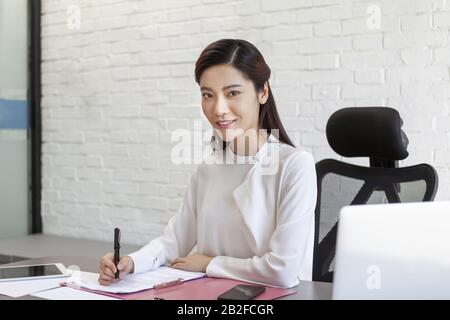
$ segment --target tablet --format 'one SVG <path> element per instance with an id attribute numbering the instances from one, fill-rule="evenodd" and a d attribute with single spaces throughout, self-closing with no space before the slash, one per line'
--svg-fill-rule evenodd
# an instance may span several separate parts
<path id="1" fill-rule="evenodd" d="M 55 278 L 60 277 L 66 277 L 70 275 L 62 264 L 58 263 L 54 263 L 52 264 L 24 265 L 20 266 L 16 266 L 0 267 L 0 282 L 5 281 L 23 280 L 38 279 Z"/>

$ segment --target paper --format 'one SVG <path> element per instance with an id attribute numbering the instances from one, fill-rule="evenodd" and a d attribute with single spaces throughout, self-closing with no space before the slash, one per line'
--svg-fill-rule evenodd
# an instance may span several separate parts
<path id="1" fill-rule="evenodd" d="M 155 285 L 175 280 L 180 278 L 184 281 L 200 278 L 206 276 L 206 273 L 196 272 L 191 272 L 168 267 L 163 266 L 157 269 L 142 273 L 134 274 L 127 274 L 125 278 L 108 286 L 101 285 L 98 283 L 99 273 L 81 272 L 75 272 L 66 281 L 67 284 L 72 287 L 76 287 L 76 286 L 93 290 L 114 293 L 129 293 L 136 292 L 153 288 Z"/>
<path id="2" fill-rule="evenodd" d="M 3 282 L 0 282 L 0 294 L 5 295 L 16 298 L 26 295 L 53 288 L 59 287 L 60 283 L 65 281 L 65 278 L 51 278 L 47 279 L 41 279 L 23 280 Z"/>
<path id="3" fill-rule="evenodd" d="M 32 294 L 32 296 L 50 300 L 120 300 L 115 298 L 107 296 L 92 293 L 71 288 L 67 287 L 60 287 L 60 288 L 43 291 L 38 293 Z"/>

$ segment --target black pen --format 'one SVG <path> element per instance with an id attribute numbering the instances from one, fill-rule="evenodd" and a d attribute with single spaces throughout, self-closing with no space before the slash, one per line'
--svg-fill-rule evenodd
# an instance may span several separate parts
<path id="1" fill-rule="evenodd" d="M 116 266 L 116 270 L 115 277 L 117 279 L 119 279 L 119 274 L 118 264 L 120 260 L 120 230 L 119 228 L 115 228 L 114 231 L 114 262 Z"/>

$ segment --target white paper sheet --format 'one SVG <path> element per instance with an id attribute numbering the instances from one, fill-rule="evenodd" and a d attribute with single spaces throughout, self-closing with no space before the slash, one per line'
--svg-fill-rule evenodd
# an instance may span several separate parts
<path id="1" fill-rule="evenodd" d="M 142 273 L 125 275 L 125 278 L 108 286 L 101 285 L 98 283 L 99 273 L 79 272 L 75 272 L 71 277 L 66 280 L 69 285 L 95 290 L 112 293 L 130 293 L 153 288 L 154 285 L 172 281 L 180 278 L 184 281 L 200 278 L 206 276 L 206 273 L 196 272 L 192 272 L 166 267 L 160 267 L 160 268 L 150 271 Z"/>
<path id="2" fill-rule="evenodd" d="M 59 287 L 59 283 L 66 281 L 66 278 L 52 278 L 48 279 L 41 279 L 23 280 L 3 282 L 0 282 L 0 294 L 9 296 L 15 298 L 30 294 L 49 289 Z"/>
<path id="3" fill-rule="evenodd" d="M 104 295 L 96 294 L 88 292 L 67 287 L 60 287 L 56 289 L 52 289 L 32 294 L 32 296 L 38 297 L 50 300 L 121 300 L 115 298 L 106 296 Z"/>

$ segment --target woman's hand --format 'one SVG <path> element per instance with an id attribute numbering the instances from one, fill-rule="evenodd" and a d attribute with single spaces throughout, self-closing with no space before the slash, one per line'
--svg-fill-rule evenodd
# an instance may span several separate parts
<path id="1" fill-rule="evenodd" d="M 101 258 L 100 263 L 100 275 L 98 280 L 101 285 L 109 285 L 118 280 L 122 279 L 126 274 L 134 272 L 134 263 L 131 257 L 127 256 L 121 257 L 121 258 L 117 266 L 119 270 L 119 279 L 115 279 L 116 267 L 114 261 L 114 254 L 110 252 Z"/>
<path id="2" fill-rule="evenodd" d="M 213 258 L 214 257 L 212 257 L 197 253 L 195 253 L 182 258 L 181 257 L 177 258 L 172 262 L 170 266 L 174 268 L 180 269 L 188 271 L 201 272 L 206 272 L 206 269 L 208 265 Z"/>

